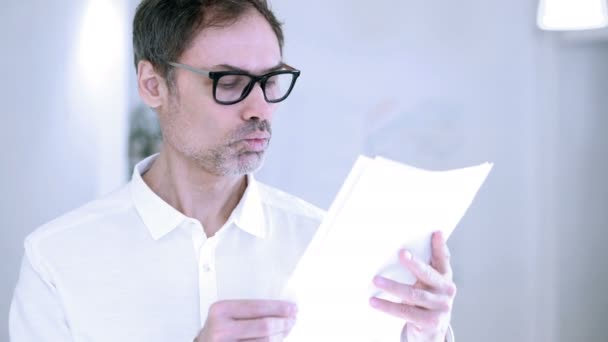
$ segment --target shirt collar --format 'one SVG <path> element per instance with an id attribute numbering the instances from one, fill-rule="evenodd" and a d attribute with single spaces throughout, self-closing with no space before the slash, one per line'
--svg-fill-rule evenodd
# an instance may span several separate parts
<path id="1" fill-rule="evenodd" d="M 152 165 L 158 154 L 155 154 L 139 162 L 134 168 L 131 183 L 131 189 L 133 201 L 136 209 L 153 238 L 157 240 L 180 226 L 181 223 L 188 220 L 192 220 L 168 204 L 149 188 L 142 178 L 142 174 L 146 172 Z M 259 238 L 265 238 L 267 233 L 265 216 L 258 184 L 252 174 L 247 174 L 247 187 L 242 197 L 225 224 L 220 231 L 226 227 L 233 223 L 239 228 Z"/>
<path id="2" fill-rule="evenodd" d="M 141 218 L 155 240 L 159 239 L 179 226 L 183 221 L 187 220 L 187 217 L 160 198 L 144 181 L 142 176 L 152 165 L 158 154 L 155 154 L 139 162 L 134 168 L 131 184 L 131 191 L 134 204 Z"/>
<path id="3" fill-rule="evenodd" d="M 239 203 L 235 208 L 231 216 L 234 217 L 234 222 L 238 227 L 251 234 L 259 238 L 265 238 L 267 234 L 267 227 L 264 209 L 258 183 L 254 178 L 252 174 L 247 174 L 247 187 Z"/>

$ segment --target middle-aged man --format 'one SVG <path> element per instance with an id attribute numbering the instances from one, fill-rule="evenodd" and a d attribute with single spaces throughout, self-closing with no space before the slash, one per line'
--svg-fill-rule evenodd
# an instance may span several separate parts
<path id="1" fill-rule="evenodd" d="M 162 152 L 140 162 L 135 168 L 131 182 L 123 188 L 44 225 L 26 238 L 24 260 L 10 312 L 10 334 L 12 342 L 69 341 L 258 341 L 283 340 L 295 323 L 297 309 L 294 303 L 278 300 L 288 278 L 321 221 L 323 212 L 301 200 L 257 182 L 251 174 L 260 167 L 271 137 L 271 122 L 278 103 L 288 96 L 300 73 L 282 60 L 283 33 L 280 25 L 264 0 L 143 0 L 134 18 L 133 40 L 140 98 L 158 114 L 163 134 Z M 403 299 L 398 303 L 371 298 L 371 306 L 405 320 L 402 340 L 439 342 L 452 339 L 449 323 L 456 288 L 452 281 L 448 250 L 442 235 L 434 234 L 432 242 L 433 258 L 430 266 L 410 257 L 406 251 L 400 251 L 400 261 L 419 278 L 414 287 L 376 277 L 375 285 Z"/>

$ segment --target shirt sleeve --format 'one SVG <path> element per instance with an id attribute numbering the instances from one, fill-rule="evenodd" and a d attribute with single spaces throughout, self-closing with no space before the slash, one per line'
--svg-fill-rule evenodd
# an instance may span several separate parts
<path id="1" fill-rule="evenodd" d="M 452 327 L 449 324 L 448 329 L 446 335 L 445 342 L 455 342 L 455 339 Z M 408 342 L 407 337 L 405 326 L 402 332 L 401 341 L 402 342 Z"/>
<path id="2" fill-rule="evenodd" d="M 9 333 L 11 342 L 36 342 L 43 341 L 66 342 L 73 341 L 65 316 L 63 307 L 54 285 L 40 271 L 41 267 L 35 267 L 27 248 L 21 267 L 19 279 L 14 292 L 9 315 Z"/>

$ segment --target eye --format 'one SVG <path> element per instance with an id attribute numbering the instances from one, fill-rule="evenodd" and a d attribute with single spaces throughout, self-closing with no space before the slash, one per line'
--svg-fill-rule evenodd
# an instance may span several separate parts
<path id="1" fill-rule="evenodd" d="M 218 87 L 220 87 L 227 90 L 236 88 L 237 86 L 237 82 L 218 82 Z"/>
<path id="2" fill-rule="evenodd" d="M 225 90 L 238 89 L 242 88 L 246 85 L 248 80 L 247 77 L 243 77 L 242 75 L 228 75 L 221 77 L 218 81 L 218 87 Z"/>
<path id="3" fill-rule="evenodd" d="M 266 86 L 273 87 L 277 85 L 279 81 L 278 76 L 279 75 L 275 75 L 270 77 L 266 80 Z"/>

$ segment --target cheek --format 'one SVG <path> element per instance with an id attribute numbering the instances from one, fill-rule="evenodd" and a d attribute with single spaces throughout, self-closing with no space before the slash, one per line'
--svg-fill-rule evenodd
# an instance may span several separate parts
<path id="1" fill-rule="evenodd" d="M 210 87 L 205 87 L 205 84 L 194 84 L 183 82 L 179 88 L 179 96 L 174 98 L 172 114 L 175 120 L 173 126 L 183 142 L 196 142 L 197 145 L 214 145 L 223 144 L 231 136 L 241 123 L 239 121 L 239 110 L 240 106 L 236 105 L 228 106 L 217 104 L 213 99 Z"/>
<path id="2" fill-rule="evenodd" d="M 226 108 L 215 103 L 210 103 L 206 101 L 195 101 L 181 108 L 180 116 L 184 119 L 181 126 L 183 130 L 191 141 L 196 141 L 205 145 L 215 145 L 222 144 L 231 139 L 235 129 L 239 124 L 232 119 L 238 116 L 230 108 Z"/>

